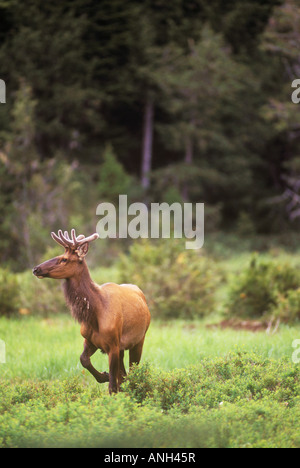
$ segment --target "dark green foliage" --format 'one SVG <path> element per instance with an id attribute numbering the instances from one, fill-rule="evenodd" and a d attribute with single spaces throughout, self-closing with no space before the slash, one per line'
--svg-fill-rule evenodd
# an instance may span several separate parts
<path id="1" fill-rule="evenodd" d="M 88 79 L 91 73 L 89 62 L 84 59 L 84 51 L 83 34 L 87 26 L 85 16 L 76 14 L 70 2 L 55 2 L 48 5 L 39 0 L 35 0 L 25 7 L 21 2 L 12 0 L 9 9 L 13 19 L 13 30 L 8 33 L 0 51 L 1 62 L 7 64 L 5 77 L 10 83 L 10 99 L 12 99 L 11 93 L 16 90 L 20 78 L 25 79 L 31 86 L 37 103 L 36 110 L 36 143 L 40 154 L 47 156 L 58 149 L 63 149 L 67 151 L 85 142 L 78 134 L 77 122 L 80 118 L 85 132 L 93 133 L 95 118 L 99 129 L 100 121 L 95 112 L 99 105 L 99 95 L 96 90 L 91 88 Z M 14 60 L 9 60 L 10 56 L 14 56 Z"/>
<path id="2" fill-rule="evenodd" d="M 226 5 L 220 0 L 213 0 L 210 4 L 213 12 L 211 16 L 214 24 L 219 30 L 220 28 L 224 31 L 224 35 L 231 45 L 236 53 L 253 53 L 257 47 L 261 35 L 265 28 L 274 8 L 282 4 L 284 0 L 248 0 L 241 2 L 238 0 L 234 0 L 226 3 Z"/>
<path id="3" fill-rule="evenodd" d="M 118 160 L 111 145 L 107 145 L 104 150 L 103 155 L 103 161 L 99 168 L 99 181 L 97 185 L 97 193 L 99 198 L 99 202 L 104 200 L 113 203 L 117 208 L 119 201 L 119 195 L 128 195 L 128 203 L 138 195 L 143 194 L 137 180 L 128 174 L 123 166 Z"/>
<path id="4" fill-rule="evenodd" d="M 35 261 L 34 246 L 38 245 L 38 255 L 44 252 L 47 233 L 56 226 L 68 228 L 70 223 L 88 230 L 94 227 L 95 208 L 103 196 L 114 202 L 121 190 L 135 199 L 151 201 L 204 201 L 218 217 L 213 229 L 237 227 L 243 237 L 251 227 L 251 233 L 284 231 L 298 228 L 300 224 L 290 216 L 288 199 L 279 197 L 287 187 L 293 191 L 299 177 L 299 114 L 297 105 L 291 102 L 291 80 L 297 78 L 299 41 L 299 5 L 293 0 L 269 0 L 195 1 L 177 0 L 167 5 L 160 1 L 122 1 L 68 0 L 57 2 L 7 0 L 0 2 L 0 49 L 1 77 L 7 84 L 7 104 L 0 106 L 0 218 L 1 260 L 20 270 Z M 145 195 L 140 186 L 145 109 L 150 101 L 153 105 L 153 150 L 149 192 Z M 47 197 L 50 190 L 50 202 L 37 207 L 37 201 Z M 111 145 L 115 157 L 102 157 Z M 69 172 L 70 180 L 61 176 L 62 167 Z M 38 226 L 38 233 L 32 234 L 32 225 Z M 110 187 L 111 176 L 117 178 Z M 101 180 L 100 167 L 104 170 Z"/>

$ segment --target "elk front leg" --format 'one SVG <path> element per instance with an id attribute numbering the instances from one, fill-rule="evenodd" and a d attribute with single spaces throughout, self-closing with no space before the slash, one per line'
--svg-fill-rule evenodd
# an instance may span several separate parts
<path id="1" fill-rule="evenodd" d="M 87 369 L 95 378 L 97 382 L 101 383 L 108 382 L 109 380 L 109 375 L 106 371 L 101 373 L 96 370 L 91 363 L 90 357 L 96 352 L 97 348 L 96 346 L 95 346 L 87 340 L 85 338 L 84 345 L 84 350 L 80 357 L 80 361 L 83 367 Z"/>

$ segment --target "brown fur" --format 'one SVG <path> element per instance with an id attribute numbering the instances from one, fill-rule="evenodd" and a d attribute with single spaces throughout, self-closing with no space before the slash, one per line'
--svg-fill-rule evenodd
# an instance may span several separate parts
<path id="1" fill-rule="evenodd" d="M 87 269 L 87 274 L 81 277 L 81 281 L 67 278 L 63 285 L 66 301 L 71 311 L 72 315 L 80 324 L 84 322 L 91 325 L 92 328 L 97 328 L 97 320 L 96 315 L 98 302 L 102 300 L 102 296 L 98 294 L 97 287 L 91 279 Z"/>
<path id="2" fill-rule="evenodd" d="M 75 248 L 68 247 L 63 255 L 49 260 L 34 268 L 33 273 L 38 277 L 46 277 L 58 279 L 65 279 L 64 290 L 66 301 L 70 308 L 73 316 L 81 325 L 81 333 L 84 339 L 84 350 L 80 358 L 82 365 L 89 370 L 98 382 L 109 382 L 109 393 L 117 392 L 126 374 L 123 361 L 124 351 L 129 349 L 129 363 L 130 367 L 135 363 L 139 363 L 141 357 L 145 335 L 150 323 L 150 314 L 145 297 L 141 290 L 136 285 L 120 285 L 113 283 L 107 283 L 100 286 L 92 281 L 85 259 L 81 256 L 77 253 Z M 109 356 L 109 375 L 105 372 L 100 373 L 92 366 L 90 358 L 98 348 Z M 84 252 L 87 253 L 88 246 Z"/>

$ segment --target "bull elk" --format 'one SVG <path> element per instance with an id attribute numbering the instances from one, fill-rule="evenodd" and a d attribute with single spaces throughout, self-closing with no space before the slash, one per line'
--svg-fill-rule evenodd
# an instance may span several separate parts
<path id="1" fill-rule="evenodd" d="M 92 281 L 85 258 L 89 248 L 89 243 L 99 237 L 97 233 L 87 237 L 82 235 L 76 236 L 76 231 L 72 229 L 70 238 L 67 232 L 58 231 L 58 235 L 51 233 L 52 238 L 65 249 L 64 254 L 51 259 L 35 267 L 32 273 L 39 278 L 45 278 L 64 279 L 64 290 L 66 301 L 70 308 L 73 316 L 81 325 L 80 332 L 84 339 L 84 350 L 80 357 L 80 362 L 95 378 L 100 383 L 109 382 L 109 394 L 117 392 L 126 375 L 123 359 L 125 350 L 129 350 L 129 369 L 134 363 L 139 364 L 141 357 L 145 335 L 150 323 L 150 313 L 143 293 L 136 285 L 126 284 L 105 283 L 101 286 Z M 109 356 L 109 372 L 99 372 L 92 366 L 90 358 L 98 349 Z"/>

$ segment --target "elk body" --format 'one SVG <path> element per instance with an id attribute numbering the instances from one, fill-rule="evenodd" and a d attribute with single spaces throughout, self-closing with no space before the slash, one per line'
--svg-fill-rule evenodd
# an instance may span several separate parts
<path id="1" fill-rule="evenodd" d="M 150 314 L 145 297 L 141 290 L 136 285 L 108 283 L 99 285 L 92 281 L 85 259 L 89 247 L 89 243 L 99 237 L 96 233 L 86 238 L 82 235 L 77 237 L 74 229 L 71 230 L 71 239 L 66 231 L 63 235 L 61 230 L 57 234 L 51 233 L 53 239 L 66 249 L 64 254 L 49 260 L 33 268 L 33 274 L 39 278 L 45 278 L 64 279 L 64 291 L 66 300 L 74 317 L 81 325 L 80 331 L 84 339 L 84 350 L 80 357 L 81 364 L 92 374 L 99 383 L 109 382 L 109 393 L 117 392 L 126 375 L 124 364 L 124 351 L 129 349 L 129 367 L 140 362 L 145 335 L 150 323 Z M 109 372 L 99 372 L 92 366 L 90 358 L 98 349 L 107 354 L 109 359 Z"/>

